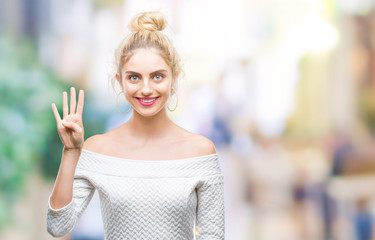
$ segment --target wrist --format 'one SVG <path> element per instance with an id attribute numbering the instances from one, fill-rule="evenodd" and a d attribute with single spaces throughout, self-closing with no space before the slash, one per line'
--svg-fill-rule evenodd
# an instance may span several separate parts
<path id="1" fill-rule="evenodd" d="M 66 148 L 64 145 L 63 150 L 63 152 L 66 153 L 75 153 L 80 154 L 82 150 L 82 148 Z"/>

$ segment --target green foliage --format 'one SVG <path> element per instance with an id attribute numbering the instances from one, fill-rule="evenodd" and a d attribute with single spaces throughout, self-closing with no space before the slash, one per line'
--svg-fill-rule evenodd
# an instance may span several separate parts
<path id="1" fill-rule="evenodd" d="M 62 89 L 69 87 L 52 72 L 39 64 L 33 44 L 27 40 L 20 40 L 2 37 L 0 41 L 0 114 L 1 118 L 0 129 L 0 229 L 12 220 L 9 205 L 14 202 L 21 191 L 25 181 L 27 174 L 37 171 L 40 167 L 43 154 L 46 150 L 47 142 L 51 139 L 46 136 L 51 136 L 51 132 L 56 130 L 54 119 L 51 109 L 51 101 L 54 96 L 59 96 Z M 55 155 L 51 161 L 55 163 L 57 169 L 59 156 Z M 52 137 L 53 141 L 57 141 L 59 137 L 56 135 Z"/>
<path id="2" fill-rule="evenodd" d="M 373 89 L 370 88 L 370 87 L 366 87 L 368 88 L 360 90 L 358 105 L 359 103 L 359 115 L 361 119 L 364 123 L 365 125 L 372 134 L 375 135 L 375 97 Z"/>
<path id="3" fill-rule="evenodd" d="M 63 146 L 58 134 L 54 117 L 50 103 L 55 103 L 62 117 L 62 91 L 68 91 L 72 85 L 64 82 L 50 69 L 39 63 L 35 46 L 31 41 L 0 37 L 0 114 L 1 118 L 0 125 L 0 230 L 12 222 L 11 204 L 21 195 L 27 175 L 31 173 L 42 172 L 44 178 L 54 180 L 57 174 L 61 159 L 61 153 Z M 104 126 L 104 115 L 97 112 L 87 99 L 90 98 L 90 93 L 85 91 L 85 105 L 83 116 L 86 137 L 98 133 L 102 133 Z M 85 113 L 89 113 L 92 115 L 86 121 Z"/>

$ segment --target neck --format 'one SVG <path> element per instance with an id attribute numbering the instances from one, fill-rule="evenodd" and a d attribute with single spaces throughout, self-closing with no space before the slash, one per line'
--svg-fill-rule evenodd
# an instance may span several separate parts
<path id="1" fill-rule="evenodd" d="M 127 122 L 129 129 L 130 133 L 134 136 L 140 137 L 144 138 L 144 137 L 148 138 L 153 137 L 161 137 L 166 135 L 166 129 L 172 126 L 173 122 L 168 118 L 165 108 L 159 112 L 155 115 L 150 117 L 146 117 L 141 115 L 135 111 L 133 111 L 132 115 Z"/>

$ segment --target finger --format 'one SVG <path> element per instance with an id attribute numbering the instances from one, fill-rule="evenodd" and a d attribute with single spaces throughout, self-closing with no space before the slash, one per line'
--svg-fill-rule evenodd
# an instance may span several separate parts
<path id="1" fill-rule="evenodd" d="M 74 131 L 74 132 L 81 133 L 82 129 L 79 125 L 73 122 L 70 122 L 62 121 L 63 126 L 70 129 Z"/>
<path id="2" fill-rule="evenodd" d="M 71 93 L 70 104 L 70 114 L 75 114 L 76 108 L 76 92 L 74 87 L 71 87 L 71 91 L 70 95 Z"/>
<path id="3" fill-rule="evenodd" d="M 68 114 L 68 106 L 67 97 L 67 93 L 65 90 L 63 93 L 63 118 L 65 118 Z"/>
<path id="4" fill-rule="evenodd" d="M 84 92 L 85 91 L 81 90 L 80 89 L 79 94 L 77 109 L 77 114 L 82 115 L 84 103 Z"/>
<path id="5" fill-rule="evenodd" d="M 61 120 L 61 118 L 57 110 L 55 103 L 52 103 L 52 108 L 56 121 L 56 123 L 59 123 Z"/>

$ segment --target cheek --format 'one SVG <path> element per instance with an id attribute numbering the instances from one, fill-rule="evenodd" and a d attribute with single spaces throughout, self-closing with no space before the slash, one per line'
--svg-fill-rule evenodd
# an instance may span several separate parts
<path id="1" fill-rule="evenodd" d="M 163 83 L 162 83 L 158 86 L 158 90 L 161 92 L 169 94 L 170 90 L 170 84 L 169 82 L 165 82 Z"/>
<path id="2" fill-rule="evenodd" d="M 136 85 L 129 84 L 125 84 L 124 87 L 124 91 L 126 96 L 130 96 L 131 95 L 135 92 L 136 92 L 137 88 Z"/>

